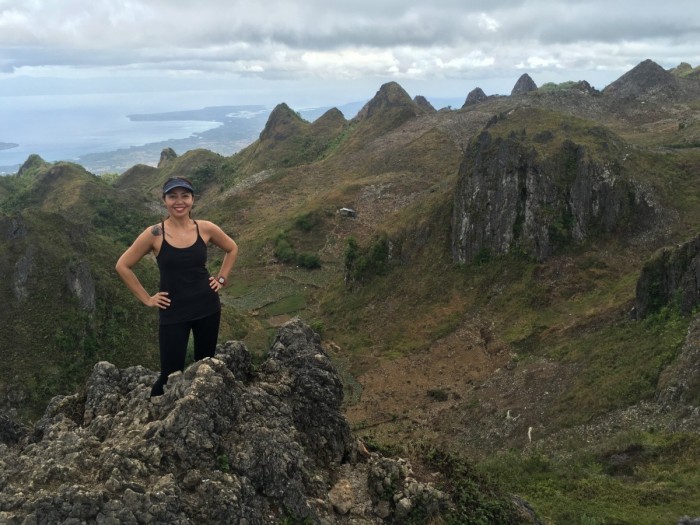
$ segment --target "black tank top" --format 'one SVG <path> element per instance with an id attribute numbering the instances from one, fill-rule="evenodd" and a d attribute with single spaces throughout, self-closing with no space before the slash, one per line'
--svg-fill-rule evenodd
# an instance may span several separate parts
<path id="1" fill-rule="evenodd" d="M 160 272 L 160 291 L 167 292 L 171 302 L 168 308 L 160 310 L 160 325 L 179 323 L 204 318 L 220 310 L 221 306 L 218 294 L 212 290 L 209 284 L 209 273 L 206 267 L 207 253 L 207 247 L 200 235 L 197 223 L 194 220 L 197 232 L 197 238 L 194 244 L 185 248 L 178 248 L 171 245 L 167 242 L 165 234 L 164 223 L 161 223 L 163 235 L 162 246 L 156 258 Z"/>

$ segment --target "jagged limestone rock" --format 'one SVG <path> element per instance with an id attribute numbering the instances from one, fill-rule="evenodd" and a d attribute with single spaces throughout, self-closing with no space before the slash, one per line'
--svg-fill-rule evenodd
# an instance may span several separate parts
<path id="1" fill-rule="evenodd" d="M 594 235 L 618 231 L 625 233 L 644 226 L 655 213 L 655 205 L 646 191 L 623 174 L 619 164 L 600 161 L 590 154 L 588 148 L 567 138 L 551 147 L 547 155 L 540 154 L 523 131 L 519 134 L 514 132 L 505 137 L 493 137 L 489 131 L 482 132 L 468 149 L 460 169 L 453 210 L 452 231 L 452 251 L 455 262 L 467 263 L 483 255 L 503 254 L 516 250 L 542 261 L 567 245 L 578 243 Z M 541 132 L 533 137 L 533 142 L 553 142 L 554 137 Z"/>
<path id="2" fill-rule="evenodd" d="M 422 95 L 417 95 L 413 100 L 416 105 L 421 108 L 425 110 L 429 113 L 433 113 L 437 111 L 433 105 Z"/>
<path id="3" fill-rule="evenodd" d="M 418 115 L 427 113 L 425 108 L 418 105 L 398 83 L 394 82 L 389 82 L 382 85 L 379 90 L 371 100 L 365 104 L 353 120 L 360 121 L 370 119 L 376 116 L 382 117 L 388 111 L 398 111 L 404 120 Z"/>
<path id="4" fill-rule="evenodd" d="M 148 397 L 157 372 L 138 366 L 120 370 L 108 362 L 97 362 L 83 392 L 54 398 L 32 431 L 16 445 L 16 435 L 0 444 L 0 522 L 10 524 L 38 523 L 233 524 L 264 525 L 283 522 L 366 525 L 383 523 L 377 512 L 389 518 L 394 514 L 417 508 L 427 516 L 447 508 L 450 499 L 436 488 L 412 479 L 408 463 L 384 458 L 375 453 L 360 455 L 347 423 L 340 413 L 343 391 L 338 374 L 320 344 L 319 336 L 297 318 L 282 327 L 259 371 L 253 371 L 247 347 L 233 341 L 219 347 L 216 358 L 202 360 L 171 376 L 163 396 L 154 403 Z M 378 486 L 376 479 L 390 477 L 391 491 Z"/>
<path id="5" fill-rule="evenodd" d="M 4 216 L 0 217 L 0 237 L 1 237 L 9 241 L 14 241 L 24 239 L 27 235 L 28 228 L 24 219 L 20 214 L 12 217 L 6 217 Z"/>
<path id="6" fill-rule="evenodd" d="M 174 160 L 178 157 L 176 152 L 172 148 L 168 147 L 161 150 L 160 158 L 157 167 L 161 168 L 168 164 Z"/>
<path id="7" fill-rule="evenodd" d="M 28 298 L 29 293 L 27 286 L 30 275 L 34 269 L 35 251 L 34 246 L 29 245 L 22 256 L 17 261 L 14 268 L 13 289 L 14 294 L 17 301 L 22 301 Z"/>
<path id="8" fill-rule="evenodd" d="M 667 411 L 679 406 L 700 406 L 700 317 L 696 316 L 690 323 L 680 354 L 661 374 L 657 385 L 656 400 Z"/>
<path id="9" fill-rule="evenodd" d="M 95 286 L 89 264 L 85 261 L 82 261 L 76 265 L 69 265 L 67 272 L 67 284 L 70 291 L 78 300 L 81 309 L 89 311 L 94 311 L 96 302 L 96 295 Z"/>
<path id="10" fill-rule="evenodd" d="M 676 77 L 651 60 L 647 59 L 604 88 L 603 94 L 607 96 L 613 96 L 617 98 L 637 99 L 641 97 L 645 99 L 656 96 L 669 97 L 676 96 L 681 90 Z"/>
<path id="11" fill-rule="evenodd" d="M 635 313 L 636 317 L 643 318 L 652 313 L 656 312 L 665 306 L 675 302 L 684 314 L 690 314 L 694 307 L 700 303 L 700 235 L 677 247 L 666 247 L 655 253 L 650 260 L 645 263 L 637 283 L 636 290 Z"/>
<path id="12" fill-rule="evenodd" d="M 513 88 L 511 92 L 511 96 L 522 95 L 537 90 L 537 85 L 530 76 L 525 72 L 517 81 Z"/>
<path id="13" fill-rule="evenodd" d="M 477 87 L 468 93 L 466 100 L 462 107 L 466 107 L 488 99 L 487 95 L 484 92 L 480 87 Z"/>

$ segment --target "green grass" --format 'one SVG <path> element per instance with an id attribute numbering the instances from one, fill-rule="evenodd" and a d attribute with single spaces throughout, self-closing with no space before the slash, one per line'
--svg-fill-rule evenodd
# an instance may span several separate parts
<path id="1" fill-rule="evenodd" d="M 556 427 L 580 424 L 608 411 L 628 406 L 653 396 L 661 370 L 675 358 L 684 339 L 689 320 L 671 307 L 643 321 L 632 321 L 628 314 L 633 301 L 637 272 L 601 258 L 594 251 L 580 254 L 577 264 L 571 265 L 566 276 L 555 273 L 563 259 L 553 259 L 542 265 L 509 256 L 493 259 L 477 275 L 475 266 L 464 267 L 467 281 L 475 291 L 474 301 L 495 321 L 496 330 L 517 352 L 520 358 L 530 356 L 549 359 L 561 363 L 578 371 L 570 387 L 552 406 L 551 423 Z"/>
<path id="2" fill-rule="evenodd" d="M 273 316 L 285 314 L 293 314 L 298 312 L 306 306 L 306 299 L 302 293 L 298 293 L 289 296 L 283 297 L 273 303 L 262 308 L 263 311 L 269 316 Z"/>
<path id="3" fill-rule="evenodd" d="M 657 525 L 661 523 L 676 523 L 682 515 L 700 516 L 700 493 L 697 489 L 700 478 L 700 436 L 693 434 L 623 433 L 605 443 L 571 443 L 571 454 L 524 453 L 513 450 L 490 457 L 479 464 L 477 471 L 527 500 L 546 523 Z"/>
<path id="4" fill-rule="evenodd" d="M 584 423 L 594 417 L 615 409 L 627 407 L 640 401 L 653 398 L 661 371 L 676 357 L 684 340 L 688 325 L 689 319 L 674 311 L 667 310 L 642 321 L 622 320 L 599 328 L 588 333 L 576 333 L 559 345 L 553 345 L 547 350 L 548 355 L 564 363 L 574 364 L 579 371 L 571 389 L 557 400 L 554 409 L 562 415 L 557 420 L 562 426 Z"/>

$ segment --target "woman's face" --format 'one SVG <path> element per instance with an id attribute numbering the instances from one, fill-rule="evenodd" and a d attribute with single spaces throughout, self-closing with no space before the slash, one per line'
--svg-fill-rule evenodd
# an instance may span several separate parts
<path id="1" fill-rule="evenodd" d="M 181 188 L 176 188 L 164 195 L 163 199 L 167 210 L 170 216 L 175 217 L 188 217 L 194 202 L 193 194 L 188 190 Z"/>

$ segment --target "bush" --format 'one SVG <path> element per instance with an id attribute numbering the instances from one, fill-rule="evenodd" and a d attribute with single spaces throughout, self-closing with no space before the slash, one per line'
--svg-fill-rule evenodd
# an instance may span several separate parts
<path id="1" fill-rule="evenodd" d="M 345 255 L 345 277 L 346 283 L 365 282 L 377 275 L 383 275 L 387 273 L 389 266 L 389 241 L 386 235 L 382 234 L 374 238 L 370 245 L 364 248 L 361 248 L 354 237 L 348 237 Z"/>
<path id="2" fill-rule="evenodd" d="M 447 391 L 440 389 L 429 389 L 427 392 L 428 396 L 437 401 L 447 401 L 449 398 L 449 394 Z"/>
<path id="3" fill-rule="evenodd" d="M 309 232 L 310 231 L 320 224 L 321 220 L 317 212 L 310 212 L 296 218 L 294 221 L 294 225 L 296 228 L 305 232 Z"/>
<path id="4" fill-rule="evenodd" d="M 317 269 L 321 267 L 320 259 L 318 255 L 314 254 L 306 253 L 302 253 L 297 256 L 297 263 L 299 267 L 310 269 Z"/>
<path id="5" fill-rule="evenodd" d="M 281 233 L 275 238 L 274 255 L 280 262 L 289 263 L 296 262 L 297 258 L 296 252 L 288 241 L 284 233 Z"/>
<path id="6" fill-rule="evenodd" d="M 431 467 L 440 470 L 445 476 L 453 498 L 454 508 L 442 519 L 446 525 L 467 525 L 488 524 L 515 525 L 523 522 L 519 516 L 510 497 L 492 482 L 488 481 L 477 474 L 468 462 L 453 455 L 435 450 L 428 455 L 428 461 Z"/>

